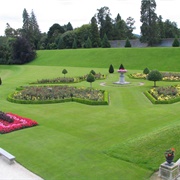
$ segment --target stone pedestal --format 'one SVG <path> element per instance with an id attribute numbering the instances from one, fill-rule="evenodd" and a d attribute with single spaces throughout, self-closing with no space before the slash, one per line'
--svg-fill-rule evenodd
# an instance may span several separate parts
<path id="1" fill-rule="evenodd" d="M 164 163 L 160 165 L 159 170 L 159 177 L 160 177 L 164 180 L 175 180 L 177 177 L 179 173 L 179 169 L 177 164 L 173 163 L 170 164 L 170 165 L 166 162 L 164 162 Z"/>

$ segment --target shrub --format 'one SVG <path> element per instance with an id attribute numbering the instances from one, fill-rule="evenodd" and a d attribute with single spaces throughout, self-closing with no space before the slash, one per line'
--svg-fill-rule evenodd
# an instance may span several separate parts
<path id="1" fill-rule="evenodd" d="M 109 73 L 114 73 L 114 68 L 112 64 L 111 64 L 109 68 Z"/>
<path id="2" fill-rule="evenodd" d="M 143 74 L 149 74 L 150 70 L 146 67 L 143 71 Z"/>
<path id="3" fill-rule="evenodd" d="M 151 81 L 154 81 L 154 88 L 156 85 L 156 81 L 158 81 L 162 80 L 162 74 L 157 70 L 153 70 L 147 75 L 147 79 Z"/>

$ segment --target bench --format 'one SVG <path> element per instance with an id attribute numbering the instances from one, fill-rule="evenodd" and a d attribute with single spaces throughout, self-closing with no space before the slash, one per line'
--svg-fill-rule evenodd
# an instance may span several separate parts
<path id="1" fill-rule="evenodd" d="M 5 149 L 0 148 L 0 155 L 1 155 L 8 159 L 9 160 L 9 164 L 12 164 L 14 162 L 15 158 L 16 157 L 4 150 Z"/>

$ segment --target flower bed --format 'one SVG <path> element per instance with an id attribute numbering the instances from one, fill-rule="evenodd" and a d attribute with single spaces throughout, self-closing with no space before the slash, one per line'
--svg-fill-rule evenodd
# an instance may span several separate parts
<path id="1" fill-rule="evenodd" d="M 45 79 L 37 80 L 37 82 L 34 82 L 30 84 L 50 84 L 65 83 L 75 83 L 79 82 L 84 81 L 86 80 L 88 75 L 83 75 L 85 76 L 73 77 L 59 77 L 51 79 Z M 96 80 L 105 79 L 105 75 L 102 75 L 101 73 L 98 73 L 94 74 L 94 76 Z"/>
<path id="2" fill-rule="evenodd" d="M 161 72 L 162 76 L 162 80 L 165 81 L 180 81 L 180 73 L 175 73 L 165 72 Z M 134 74 L 130 74 L 129 77 L 137 79 L 146 79 L 147 75 L 142 73 L 132 73 Z"/>
<path id="3" fill-rule="evenodd" d="M 159 104 L 163 103 L 167 104 L 168 103 L 172 103 L 180 101 L 180 85 L 175 85 L 177 86 L 160 87 L 153 88 L 151 89 L 147 92 L 144 94 L 154 103 Z"/>
<path id="4" fill-rule="evenodd" d="M 4 134 L 7 133 L 21 129 L 30 127 L 38 125 L 38 123 L 36 121 L 23 117 L 20 116 L 12 113 L 5 113 L 7 117 L 11 118 L 12 120 L 13 118 L 13 122 L 8 122 L 4 120 L 0 119 L 0 134 Z"/>
<path id="5" fill-rule="evenodd" d="M 63 85 L 65 86 L 59 86 L 55 85 L 57 86 L 31 86 L 22 88 L 18 88 L 19 90 L 11 95 L 8 96 L 8 100 L 12 102 L 21 103 L 54 103 L 61 102 L 74 101 L 81 102 L 87 104 L 93 104 L 93 101 L 95 105 L 102 104 L 108 104 L 108 103 L 105 96 L 106 92 L 102 90 L 98 90 L 87 88 L 80 88 L 69 86 Z"/>

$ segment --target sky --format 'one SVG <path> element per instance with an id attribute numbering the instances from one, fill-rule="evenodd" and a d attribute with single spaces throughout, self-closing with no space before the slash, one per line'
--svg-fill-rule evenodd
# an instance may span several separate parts
<path id="1" fill-rule="evenodd" d="M 0 36 L 3 36 L 6 28 L 7 23 L 14 29 L 22 28 L 23 20 L 22 16 L 24 8 L 25 8 L 30 16 L 32 9 L 35 15 L 41 32 L 45 32 L 47 33 L 49 29 L 54 23 L 58 23 L 62 26 L 70 22 L 74 29 L 75 28 L 80 27 L 84 24 L 89 24 L 91 19 L 94 15 L 98 13 L 97 9 L 107 6 L 110 10 L 112 20 L 113 18 L 114 20 L 119 12 L 122 19 L 126 21 L 127 18 L 130 17 L 134 18 L 135 22 L 134 26 L 137 28 L 132 32 L 140 35 L 140 28 L 141 24 L 140 20 L 141 0 L 6 0 L 1 3 L 0 10 Z M 161 15 L 164 21 L 168 19 L 172 22 L 176 22 L 179 29 L 180 26 L 179 0 L 155 0 L 157 6 L 155 12 L 158 16 Z"/>

